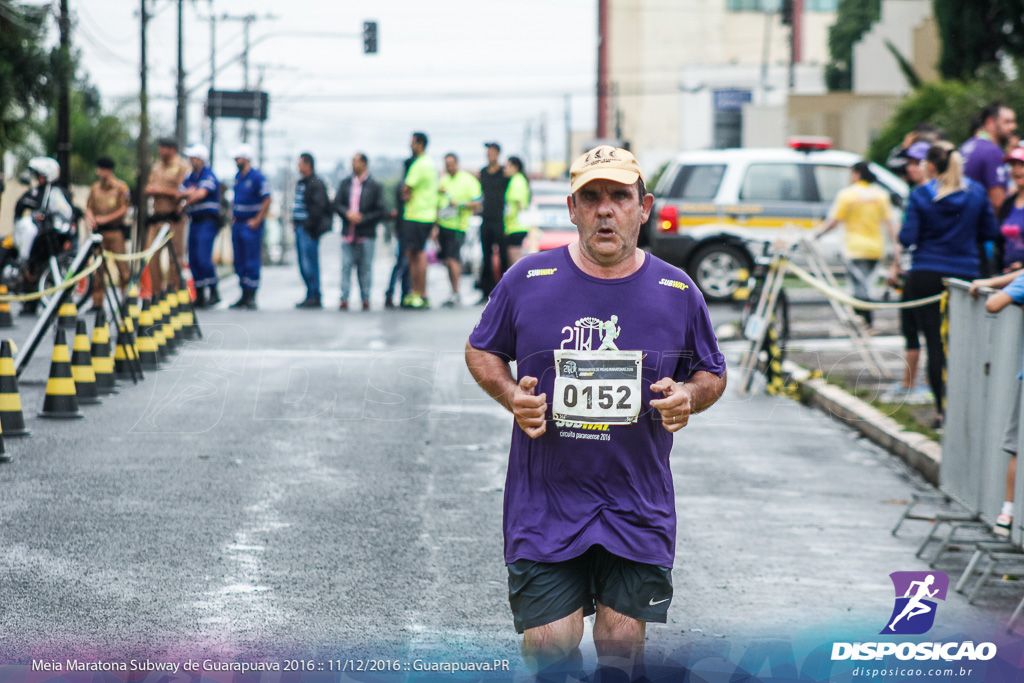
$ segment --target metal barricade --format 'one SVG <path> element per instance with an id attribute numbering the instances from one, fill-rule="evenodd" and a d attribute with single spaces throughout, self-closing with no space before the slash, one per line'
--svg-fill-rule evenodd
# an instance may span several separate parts
<path id="1" fill-rule="evenodd" d="M 1024 365 L 1024 310 L 1013 305 L 995 315 L 985 311 L 985 293 L 975 299 L 968 293 L 969 283 L 958 280 L 949 280 L 946 406 L 940 473 L 940 489 L 990 525 L 995 521 L 1005 496 L 1006 474 L 1010 456 L 1002 449 L 1005 430 L 1013 403 L 1013 393 L 1022 391 L 1018 378 Z M 1012 542 L 1019 546 L 1022 540 L 1020 522 L 1024 513 L 1024 496 L 1016 495 Z M 1021 491 L 1023 471 L 1017 471 L 1017 490 Z"/>

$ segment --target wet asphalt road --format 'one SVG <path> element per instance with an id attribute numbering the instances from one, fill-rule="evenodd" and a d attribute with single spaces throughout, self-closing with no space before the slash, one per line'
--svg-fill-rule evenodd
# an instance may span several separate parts
<path id="1" fill-rule="evenodd" d="M 478 389 L 463 366 L 462 348 L 480 310 L 383 311 L 379 293 L 372 312 L 337 312 L 336 237 L 324 244 L 325 311 L 295 311 L 302 292 L 294 267 L 265 268 L 260 312 L 210 311 L 201 316 L 205 338 L 182 351 L 168 367 L 94 406 L 83 407 L 83 420 L 50 422 L 37 419 L 50 352 L 45 346 L 24 378 L 21 395 L 32 436 L 7 441 L 15 462 L 0 466 L 0 664 L 47 657 L 279 660 L 295 656 L 444 656 L 465 660 L 519 657 L 506 595 L 501 536 L 502 487 L 512 419 Z M 669 623 L 648 628 L 651 652 L 687 649 L 728 657 L 750 639 L 868 637 L 878 633 L 893 606 L 889 572 L 927 568 L 912 555 L 926 528 L 909 524 L 897 539 L 888 533 L 902 505 L 921 483 L 891 458 L 821 414 L 781 398 L 738 396 L 731 388 L 720 403 L 677 436 L 673 453 L 679 524 L 673 605 Z M 995 589 L 972 608 L 956 595 L 943 606 L 944 633 L 994 629 L 1012 610 L 1022 591 L 1012 586 Z M 436 300 L 447 289 L 439 268 L 430 275 Z M 386 275 L 386 258 L 379 259 L 376 282 Z"/>

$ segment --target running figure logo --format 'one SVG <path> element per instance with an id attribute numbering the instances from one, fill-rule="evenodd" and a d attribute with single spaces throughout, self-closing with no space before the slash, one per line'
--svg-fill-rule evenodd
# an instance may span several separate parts
<path id="1" fill-rule="evenodd" d="M 945 600 L 949 585 L 949 578 L 944 572 L 934 571 L 925 572 L 906 571 L 890 573 L 896 595 L 894 608 L 887 625 L 880 633 L 885 634 L 917 635 L 926 633 L 933 626 L 937 605 L 936 600 Z"/>
<path id="2" fill-rule="evenodd" d="M 572 327 L 566 326 L 562 328 L 562 333 L 569 335 L 561 341 L 560 350 L 573 349 L 579 351 L 590 351 L 594 350 L 603 351 L 610 350 L 619 351 L 616 341 L 621 332 L 617 315 L 611 315 L 609 320 L 605 321 L 596 317 L 585 317 L 578 319 Z"/>

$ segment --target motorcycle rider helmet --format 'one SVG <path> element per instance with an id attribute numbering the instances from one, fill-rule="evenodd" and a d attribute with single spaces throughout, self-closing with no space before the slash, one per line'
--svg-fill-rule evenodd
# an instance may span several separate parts
<path id="1" fill-rule="evenodd" d="M 60 165 L 55 159 L 48 157 L 34 157 L 28 162 L 28 167 L 33 173 L 46 179 L 49 184 L 55 182 L 59 179 L 60 173 Z"/>

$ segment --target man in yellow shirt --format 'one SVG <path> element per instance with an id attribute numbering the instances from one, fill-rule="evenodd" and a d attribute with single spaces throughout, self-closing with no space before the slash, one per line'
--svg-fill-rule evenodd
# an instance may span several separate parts
<path id="1" fill-rule="evenodd" d="M 472 174 L 459 169 L 457 156 L 452 152 L 445 156 L 446 174 L 441 178 L 439 194 L 438 231 L 439 258 L 446 264 L 453 293 L 443 305 L 448 308 L 461 304 L 459 293 L 459 280 L 462 273 L 460 254 L 468 226 L 470 217 L 474 211 L 480 208 L 482 200 L 481 184 Z"/>
<path id="2" fill-rule="evenodd" d="M 872 276 L 879 261 L 884 255 L 885 245 L 883 225 L 888 228 L 893 244 L 898 246 L 898 227 L 894 219 L 888 191 L 876 183 L 877 179 L 867 163 L 862 160 L 851 168 L 851 185 L 839 192 L 825 222 L 811 234 L 815 239 L 832 230 L 840 223 L 845 223 L 845 240 L 844 255 L 854 297 L 863 301 L 871 301 Z M 872 324 L 872 312 L 868 310 L 856 310 L 868 326 Z"/>
<path id="3" fill-rule="evenodd" d="M 433 160 L 424 153 L 428 143 L 427 135 L 419 131 L 412 134 L 411 148 L 414 160 L 407 171 L 402 190 L 404 205 L 403 221 L 400 238 L 404 243 L 403 249 L 409 261 L 409 271 L 412 284 L 410 294 L 401 301 L 404 307 L 422 309 L 430 308 L 426 295 L 427 258 L 424 248 L 437 220 L 438 206 L 438 184 L 437 171 Z"/>

